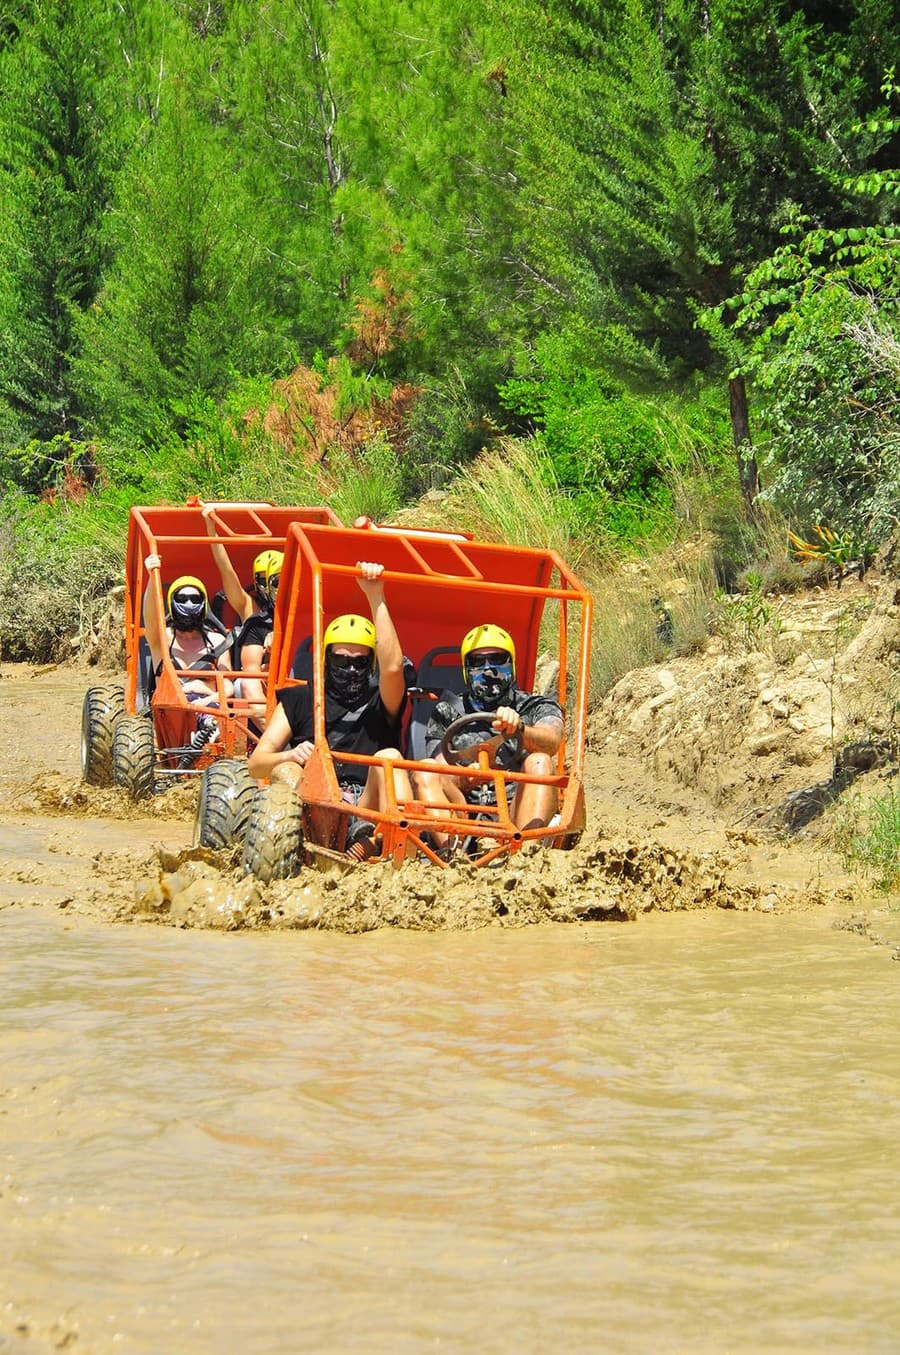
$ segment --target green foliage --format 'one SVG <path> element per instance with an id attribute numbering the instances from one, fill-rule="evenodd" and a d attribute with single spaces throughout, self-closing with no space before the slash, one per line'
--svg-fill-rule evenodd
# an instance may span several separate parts
<path id="1" fill-rule="evenodd" d="M 585 6 L 578 0 L 556 0 L 550 5 L 508 5 L 510 32 L 520 37 L 515 74 L 530 112 L 519 169 L 525 195 L 546 213 L 542 229 L 527 233 L 524 250 L 548 310 L 560 315 L 575 307 L 598 332 L 596 364 L 637 390 L 680 382 L 687 372 L 726 373 L 720 358 L 733 362 L 731 332 L 721 313 L 718 333 L 697 324 L 697 316 L 727 298 L 741 278 L 772 251 L 783 223 L 799 200 L 818 220 L 831 213 L 854 228 L 865 224 L 840 175 L 850 165 L 869 170 L 884 141 L 877 133 L 842 138 L 842 129 L 879 97 L 873 59 L 889 63 L 899 44 L 887 0 L 848 11 L 826 27 L 796 8 L 749 0 L 734 5 L 698 6 L 688 0 L 625 0 L 609 6 Z M 740 400 L 732 412 L 736 445 L 745 437 Z"/>
<path id="2" fill-rule="evenodd" d="M 578 505 L 562 488 L 549 458 L 538 442 L 504 438 L 481 454 L 453 483 L 444 505 L 447 521 L 484 539 L 556 550 L 576 571 L 584 559 L 604 547 L 604 535 L 585 518 Z"/>
<path id="3" fill-rule="evenodd" d="M 407 453 L 404 464 L 407 492 L 412 496 L 443 487 L 456 469 L 470 462 L 479 451 L 495 437 L 499 430 L 488 411 L 494 402 L 457 368 L 450 368 L 442 376 L 428 381 L 413 408 L 407 424 Z"/>
<path id="4" fill-rule="evenodd" d="M 864 802 L 858 796 L 843 807 L 843 812 L 835 817 L 835 842 L 847 866 L 859 870 L 872 879 L 877 889 L 885 893 L 894 892 L 900 889 L 900 795 L 890 785 L 884 795 L 874 797 Z"/>
<path id="5" fill-rule="evenodd" d="M 729 649 L 736 652 L 761 651 L 770 646 L 781 630 L 781 623 L 776 605 L 764 595 L 762 579 L 758 574 L 747 572 L 744 582 L 745 592 L 741 595 L 729 595 L 722 593 L 718 595 L 714 625 Z"/>
<path id="6" fill-rule="evenodd" d="M 499 390 L 506 409 L 533 422 L 560 486 L 578 500 L 581 511 L 613 534 L 629 537 L 653 535 L 673 521 L 675 483 L 694 465 L 715 461 L 714 446 L 726 442 L 727 430 L 722 417 L 699 398 L 677 400 L 666 396 L 639 396 L 597 370 L 590 333 L 574 328 L 540 336 L 535 345 L 529 372 L 508 380 Z"/>
<path id="7" fill-rule="evenodd" d="M 390 521 L 403 502 L 403 467 L 395 449 L 385 436 L 373 437 L 353 458 L 343 454 L 330 454 L 321 480 L 324 497 L 343 522 L 352 523 L 358 516 L 366 516 L 377 522 Z"/>
<path id="8" fill-rule="evenodd" d="M 63 490 L 79 484 L 85 493 L 96 478 L 95 448 L 92 444 L 74 442 L 66 432 L 47 441 L 32 440 L 22 447 L 16 447 L 5 453 L 0 450 L 0 487 L 7 491 L 18 487 L 32 495 Z"/>
<path id="9" fill-rule="evenodd" d="M 16 419 L 0 421 L 0 446 L 8 448 L 18 441 L 46 441 L 67 432 L 79 437 L 83 410 L 72 379 L 72 363 L 77 351 L 76 319 L 94 300 L 106 256 L 100 227 L 109 202 L 121 139 L 127 135 L 127 113 L 115 111 L 115 94 L 110 74 L 112 38 L 106 9 L 83 0 L 52 0 L 37 6 L 19 6 L 17 40 L 0 47 L 0 317 L 0 400 Z"/>
<path id="10" fill-rule="evenodd" d="M 896 333 L 900 304 L 900 285 L 896 263 L 900 227 L 882 219 L 891 198 L 900 190 L 900 171 L 870 168 L 865 174 L 843 176 L 843 192 L 858 199 L 858 224 L 830 227 L 814 226 L 807 214 L 795 213 L 782 232 L 785 242 L 749 272 L 740 295 L 706 313 L 704 322 L 723 347 L 723 317 L 733 312 L 728 353 L 743 373 L 753 378 L 760 401 L 759 423 L 767 443 L 764 461 L 770 472 L 766 496 L 808 530 L 819 522 L 833 523 L 843 535 L 880 543 L 895 526 L 900 498 L 900 400 L 897 396 L 900 356 Z M 888 145 L 900 129 L 900 122 L 886 106 L 852 129 L 855 137 Z M 900 100 L 900 89 L 889 71 L 880 91 L 887 100 Z M 865 207 L 878 219 L 867 224 L 862 216 Z"/>

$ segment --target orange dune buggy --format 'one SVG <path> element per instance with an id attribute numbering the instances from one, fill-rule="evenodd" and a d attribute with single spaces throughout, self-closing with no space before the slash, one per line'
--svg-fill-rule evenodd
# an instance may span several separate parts
<path id="1" fill-rule="evenodd" d="M 215 537 L 209 536 L 201 502 L 193 500 L 183 507 L 133 507 L 130 513 L 126 559 L 125 633 L 126 671 L 124 686 L 91 687 L 85 695 L 82 714 L 81 763 L 84 780 L 95 785 L 119 784 L 136 800 L 151 794 L 169 778 L 195 774 L 218 758 L 241 758 L 254 738 L 247 702 L 227 694 L 226 682 L 240 673 L 220 670 L 204 674 L 217 687 L 217 705 L 207 726 L 208 742 L 197 748 L 197 712 L 185 696 L 184 686 L 196 673 L 176 668 L 167 650 L 158 674 L 153 671 L 142 612 L 148 576 L 152 584 L 147 604 L 155 609 L 160 635 L 165 633 L 165 587 L 182 574 L 200 578 L 212 599 L 221 583 L 210 545 L 223 544 L 240 579 L 253 579 L 253 559 L 266 548 L 282 550 L 291 523 L 340 524 L 330 509 L 322 507 L 276 507 L 267 503 L 211 504 Z M 206 620 L 221 631 L 225 653 L 233 635 L 211 613 Z M 144 561 L 149 554 L 159 554 L 162 569 L 148 574 Z M 256 787 L 246 776 L 245 792 Z"/>
<path id="2" fill-rule="evenodd" d="M 369 859 L 397 863 L 418 853 L 442 867 L 446 864 L 430 843 L 431 830 L 478 843 L 471 859 L 478 865 L 494 862 L 536 840 L 553 847 L 571 847 L 584 827 L 583 764 L 585 747 L 592 598 L 555 551 L 480 543 L 463 534 L 427 532 L 375 526 L 364 519 L 354 528 L 295 521 L 287 531 L 284 568 L 276 606 L 268 688 L 268 713 L 275 707 L 277 689 L 296 683 L 313 683 L 315 747 L 295 791 L 282 783 L 262 784 L 254 794 L 244 840 L 243 869 L 265 881 L 294 875 L 301 866 L 342 859 L 350 814 L 374 821 L 378 854 Z M 384 813 L 363 810 L 344 802 L 326 738 L 323 684 L 325 625 L 338 614 L 361 611 L 357 581 L 361 559 L 383 563 L 387 600 L 402 646 L 416 675 L 409 686 L 403 760 L 391 763 L 413 772 L 422 768 L 428 717 L 442 689 L 464 690 L 459 648 L 462 637 L 477 623 L 492 621 L 510 632 L 517 650 L 517 685 L 533 691 L 539 650 L 551 651 L 559 666 L 554 688 L 543 693 L 555 697 L 566 712 L 566 733 L 552 777 L 495 769 L 492 760 L 502 739 L 481 715 L 481 739 L 470 747 L 469 716 L 449 728 L 442 749 L 452 763 L 444 774 L 494 781 L 495 805 L 450 806 L 437 818 L 421 800 L 397 801 L 390 773 L 385 778 L 390 803 Z M 521 831 L 508 812 L 507 784 L 526 781 L 555 786 L 560 810 L 549 826 Z M 209 769 L 198 813 L 198 840 L 210 842 L 230 813 L 221 798 L 232 789 L 211 784 Z M 340 752 L 341 761 L 371 765 L 377 759 Z"/>

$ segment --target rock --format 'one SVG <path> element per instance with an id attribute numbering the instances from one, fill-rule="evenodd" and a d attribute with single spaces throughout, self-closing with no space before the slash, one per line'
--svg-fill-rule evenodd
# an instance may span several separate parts
<path id="1" fill-rule="evenodd" d="M 789 737 L 787 729 L 771 732 L 754 738 L 748 741 L 747 746 L 748 752 L 755 757 L 769 756 L 782 747 Z"/>

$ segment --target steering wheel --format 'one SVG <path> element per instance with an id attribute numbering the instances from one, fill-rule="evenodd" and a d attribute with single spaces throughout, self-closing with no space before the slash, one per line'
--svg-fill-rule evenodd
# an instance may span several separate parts
<path id="1" fill-rule="evenodd" d="M 450 724 L 443 735 L 440 751 L 447 763 L 454 766 L 476 763 L 482 750 L 487 752 L 492 765 L 499 749 L 504 742 L 511 741 L 517 760 L 524 754 L 524 747 L 521 722 L 515 734 L 507 735 L 492 730 L 493 714 L 489 712 L 476 712 L 462 715 Z M 476 726 L 490 731 L 489 736 L 481 739 L 472 736 Z M 457 737 L 468 732 L 469 738 L 462 744 Z"/>

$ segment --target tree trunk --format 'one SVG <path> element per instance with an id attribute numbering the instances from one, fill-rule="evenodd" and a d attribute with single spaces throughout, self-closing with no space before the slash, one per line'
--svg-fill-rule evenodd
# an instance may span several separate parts
<path id="1" fill-rule="evenodd" d="M 730 413 L 734 443 L 737 456 L 737 464 L 740 487 L 747 508 L 751 511 L 760 487 L 757 462 L 750 435 L 746 390 L 743 375 L 729 378 L 729 395 Z"/>

